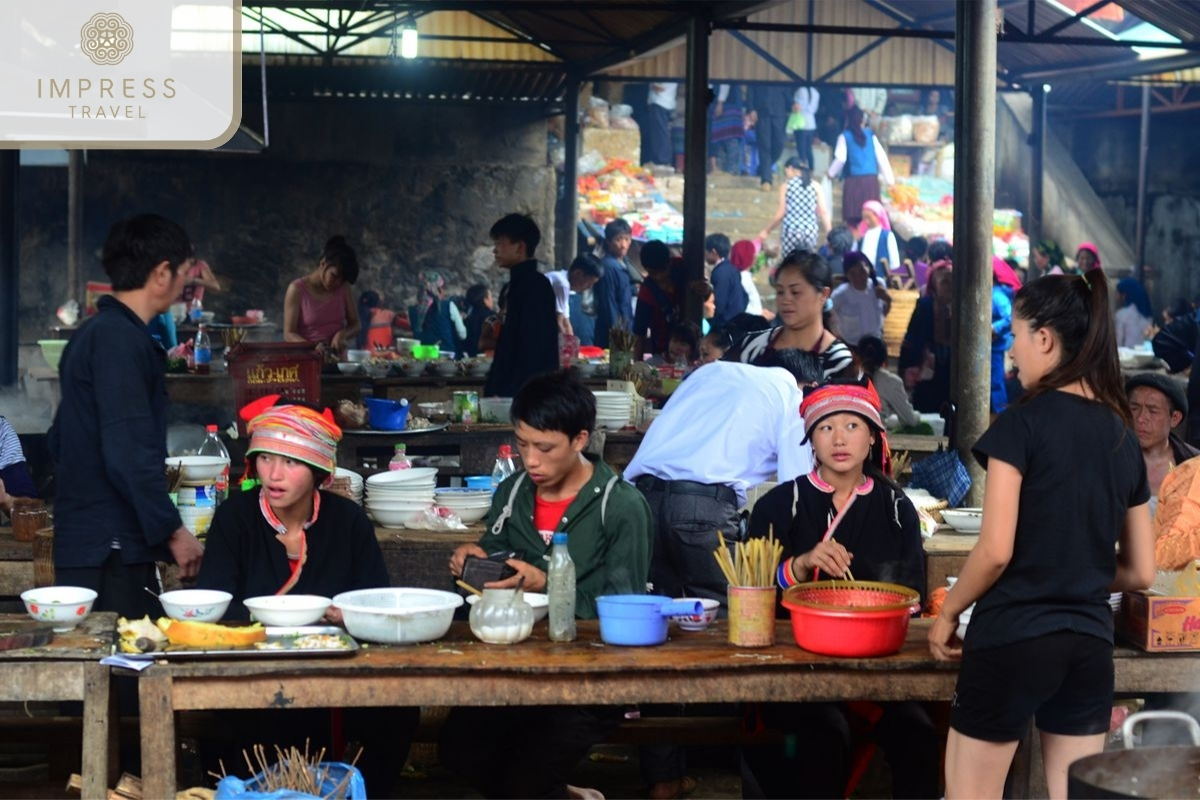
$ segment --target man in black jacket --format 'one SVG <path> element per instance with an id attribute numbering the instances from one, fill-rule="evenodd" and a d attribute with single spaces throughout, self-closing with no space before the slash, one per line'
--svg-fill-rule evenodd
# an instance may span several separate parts
<path id="1" fill-rule="evenodd" d="M 164 472 L 168 400 L 165 379 L 165 352 L 149 335 L 146 324 L 166 310 L 180 293 L 191 251 L 190 239 L 179 225 L 158 215 L 141 215 L 114 224 L 103 247 L 102 263 L 115 291 L 98 302 L 98 313 L 77 330 L 63 353 L 60 369 L 61 402 L 48 438 L 60 490 L 55 504 L 55 562 L 57 583 L 91 588 L 99 592 L 94 608 L 131 617 L 162 613 L 158 602 L 143 589 L 160 590 L 154 562 L 174 560 L 184 580 L 196 576 L 204 548 L 183 524 L 168 495 Z"/>
<path id="2" fill-rule="evenodd" d="M 558 369 L 559 357 L 557 314 L 554 293 L 549 281 L 539 270 L 534 254 L 541 238 L 539 227 L 530 217 L 518 214 L 509 214 L 496 222 L 490 230 L 497 266 L 511 272 L 506 313 L 500 332 L 493 361 L 484 386 L 484 396 L 512 397 L 529 377 Z"/>

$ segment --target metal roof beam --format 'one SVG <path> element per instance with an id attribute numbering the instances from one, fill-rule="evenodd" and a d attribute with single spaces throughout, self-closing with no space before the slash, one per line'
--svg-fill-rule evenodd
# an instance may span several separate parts
<path id="1" fill-rule="evenodd" d="M 792 70 L 763 47 L 740 31 L 730 29 L 728 33 L 734 38 L 776 69 L 796 82 L 806 82 L 803 78 Z"/>
<path id="2" fill-rule="evenodd" d="M 1059 22 L 1051 26 L 1037 35 L 1047 37 L 1052 36 L 1059 31 L 1071 26 L 1095 12 L 1111 4 L 1113 0 L 1098 0 L 1098 1 L 1080 11 L 1073 16 Z"/>
<path id="3" fill-rule="evenodd" d="M 954 32 L 922 29 L 828 25 L 814 25 L 791 23 L 755 23 L 749 22 L 723 21 L 714 23 L 715 29 L 769 32 L 802 33 L 887 37 L 896 38 L 909 38 L 933 40 L 954 40 Z"/>
<path id="4" fill-rule="evenodd" d="M 899 23 L 901 27 L 906 29 L 917 27 L 914 19 L 899 12 L 884 3 L 874 0 L 864 0 L 868 6 L 884 14 Z M 949 52 L 954 52 L 954 47 L 946 42 L 934 40 L 938 45 Z M 948 38 L 953 38 L 953 34 Z"/>
<path id="5" fill-rule="evenodd" d="M 1143 60 L 1115 63 L 1109 60 L 1071 66 L 1029 71 L 1010 77 L 1015 82 L 1026 82 L 1043 81 L 1050 82 L 1097 81 L 1116 80 L 1149 74 L 1156 74 L 1200 66 L 1200 53 L 1194 52 L 1175 56 L 1147 61 Z"/>
<path id="6" fill-rule="evenodd" d="M 601 11 L 689 13 L 695 9 L 695 3 L 684 0 L 648 0 L 644 2 L 608 2 L 602 0 L 311 0 L 242 0 L 243 7 L 277 8 L 282 9 L 341 10 L 360 12 L 369 10 L 412 11 L 457 11 L 506 13 L 524 11 L 537 13 L 553 11 L 580 11 L 586 9 Z"/>
<path id="7" fill-rule="evenodd" d="M 849 57 L 829 70 L 823 75 L 816 79 L 814 83 L 820 84 L 825 83 L 832 77 L 857 61 L 866 56 L 875 49 L 889 41 L 889 37 L 881 37 L 865 47 L 857 53 Z"/>
<path id="8" fill-rule="evenodd" d="M 1059 36 L 1047 37 L 1045 33 L 1029 36 L 1015 28 L 1011 32 L 1007 30 L 1000 40 L 1000 44 L 1049 44 L 1092 47 L 1112 47 L 1128 49 L 1136 48 L 1200 51 L 1200 41 L 1172 42 L 1127 39 L 1121 40 L 1101 37 Z"/>

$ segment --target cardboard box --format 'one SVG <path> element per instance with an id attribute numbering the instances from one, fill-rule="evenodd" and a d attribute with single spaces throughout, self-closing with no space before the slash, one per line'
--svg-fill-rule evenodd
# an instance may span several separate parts
<path id="1" fill-rule="evenodd" d="M 1200 651 L 1200 597 L 1174 597 L 1143 592 L 1127 592 L 1123 594 L 1121 610 L 1118 616 L 1118 630 L 1133 644 L 1149 652 L 1189 652 Z"/>

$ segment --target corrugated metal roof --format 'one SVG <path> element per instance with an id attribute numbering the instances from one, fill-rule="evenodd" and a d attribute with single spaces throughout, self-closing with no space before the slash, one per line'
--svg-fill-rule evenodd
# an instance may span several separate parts
<path id="1" fill-rule="evenodd" d="M 1137 17 L 1185 41 L 1193 41 L 1200 40 L 1200 5 L 1190 0 L 1182 2 L 1166 0 L 1115 0 L 1116 3 Z"/>

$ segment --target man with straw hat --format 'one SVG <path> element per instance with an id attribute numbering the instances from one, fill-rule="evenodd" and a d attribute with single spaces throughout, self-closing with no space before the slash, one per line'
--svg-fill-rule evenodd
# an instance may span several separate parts
<path id="1" fill-rule="evenodd" d="M 336 449 L 342 433 L 327 409 L 321 411 L 270 395 L 241 410 L 250 437 L 243 491 L 232 494 L 217 510 L 208 534 L 206 558 L 196 584 L 201 588 L 223 590 L 234 595 L 224 619 L 247 620 L 249 616 L 243 601 L 250 597 L 292 594 L 331 597 L 346 591 L 390 586 L 390 580 L 372 523 L 358 503 L 326 490 L 336 468 Z M 346 738 L 364 744 L 359 765 L 374 795 L 389 796 L 420 716 L 417 708 L 348 708 L 334 717 L 346 730 Z M 236 711 L 237 748 L 256 742 L 304 745 L 306 739 L 329 746 L 330 714 L 320 709 L 286 712 Z M 329 622 L 341 623 L 341 612 L 332 606 L 326 615 Z M 224 754 L 238 759 L 236 750 Z"/>

